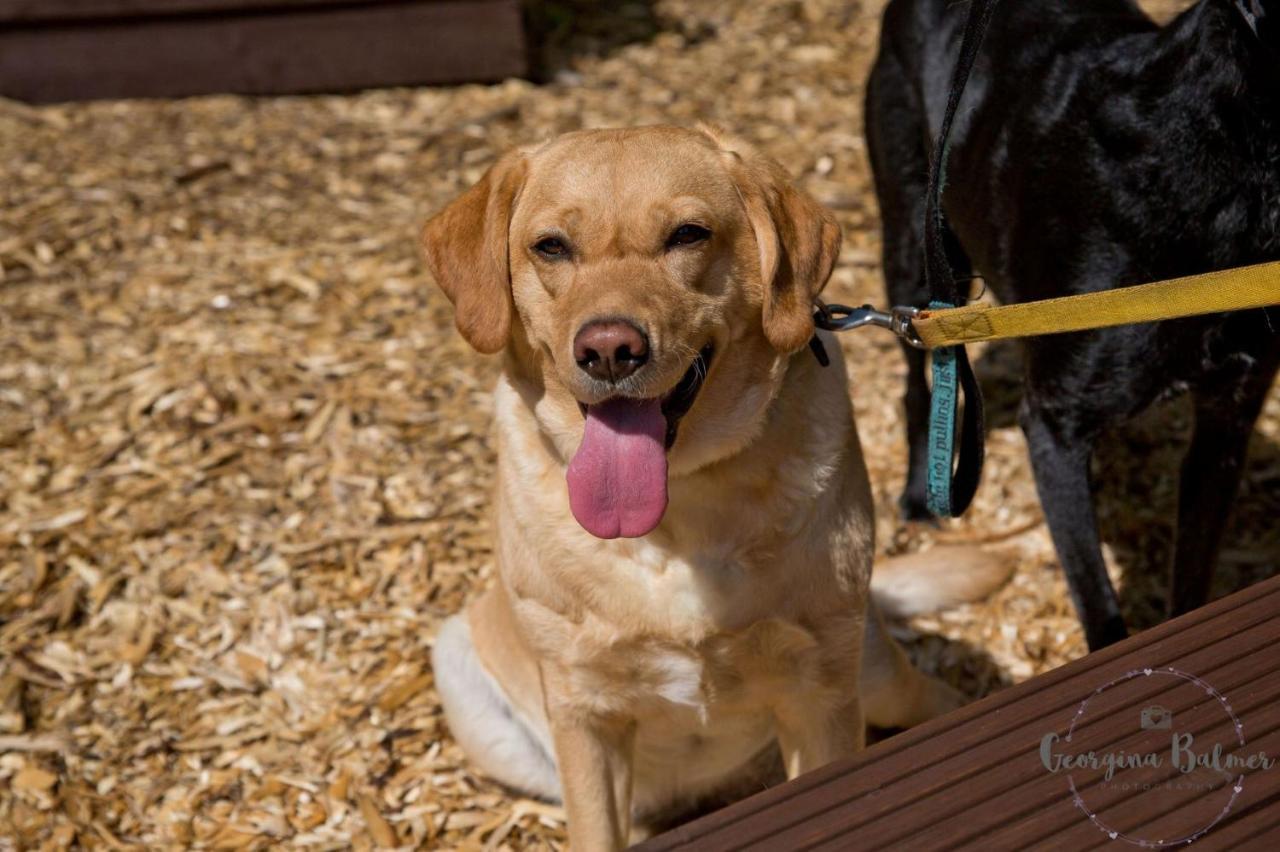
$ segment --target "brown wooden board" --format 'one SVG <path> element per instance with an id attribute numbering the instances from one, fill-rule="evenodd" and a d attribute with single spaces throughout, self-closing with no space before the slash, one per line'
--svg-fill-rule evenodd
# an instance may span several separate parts
<path id="1" fill-rule="evenodd" d="M 1280 837 L 1280 766 L 1215 772 L 1211 767 L 1180 772 L 1168 752 L 1150 745 L 1189 735 L 1191 751 L 1217 743 L 1246 757 L 1263 751 L 1270 759 L 1280 755 L 1280 577 L 1272 579 L 875 745 L 853 759 L 831 765 L 650 840 L 641 850 L 814 849 L 1047 849 L 1140 848 L 1139 842 L 1171 841 L 1209 828 L 1193 840 L 1196 849 L 1274 848 Z M 1073 736 L 1072 746 L 1061 740 L 1053 747 L 1100 755 L 1160 754 L 1162 767 L 1120 768 L 1109 782 L 1099 771 L 1050 773 L 1040 758 L 1041 738 L 1050 733 Z M 1171 710 L 1171 730 L 1145 729 L 1147 707 Z M 1066 776 L 1074 778 L 1079 803 Z"/>
<path id="2" fill-rule="evenodd" d="M 50 22 L 81 19 L 114 20 L 133 17 L 166 17 L 186 15 L 194 13 L 260 12 L 323 6 L 387 5 L 401 0 L 0 0 L 0 22 Z"/>
<path id="3" fill-rule="evenodd" d="M 183 0 L 174 8 L 188 13 L 153 17 L 25 22 L 0 26 L 0 95 L 36 102 L 123 97 L 168 97 L 211 93 L 276 94 L 343 91 L 381 86 L 435 84 L 498 80 L 528 73 L 519 0 L 431 0 L 424 2 L 299 3 L 293 0 L 268 4 L 251 0 Z M 250 8 L 235 12 L 219 11 L 233 5 Z M 15 0 L 9 0 L 11 14 L 21 11 Z M 141 9 L 139 2 L 122 8 Z"/>

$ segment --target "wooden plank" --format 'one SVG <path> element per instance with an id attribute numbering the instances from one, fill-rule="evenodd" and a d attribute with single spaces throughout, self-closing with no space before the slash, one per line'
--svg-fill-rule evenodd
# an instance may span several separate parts
<path id="1" fill-rule="evenodd" d="M 1033 732 L 1052 724 L 1097 685 L 1099 669 L 1111 678 L 1125 670 L 1127 653 L 1154 646 L 1171 655 L 1166 661 L 1202 646 L 1204 639 L 1182 635 L 1173 624 L 1166 624 L 1091 656 L 1000 693 L 875 746 L 851 762 L 829 766 L 812 775 L 759 796 L 751 807 L 740 804 L 682 829 L 690 840 L 716 828 L 715 820 L 722 825 L 739 822 L 744 833 L 755 834 L 778 829 L 778 815 L 764 812 L 772 802 L 786 803 L 786 821 L 797 824 L 821 816 L 854 796 L 882 792 L 885 787 L 913 774 L 916 767 L 929 765 L 951 753 L 968 753 L 1012 730 L 1016 739 L 1018 725 Z M 1237 628 L 1268 620 L 1278 605 L 1274 602 L 1226 600 L 1186 617 L 1187 623 L 1212 625 L 1218 639 L 1233 635 Z M 949 782 L 938 773 L 930 773 L 935 788 Z M 1214 613 L 1231 614 L 1231 624 L 1213 618 Z M 880 797 L 886 807 L 893 806 L 893 798 Z M 723 848 L 734 848 L 731 837 Z M 865 800 L 859 814 L 871 805 Z"/>
<path id="2" fill-rule="evenodd" d="M 118 20 L 124 18 L 147 17 L 157 18 L 209 13 L 231 13 L 251 11 L 273 11 L 324 6 L 354 6 L 395 3 L 402 0 L 0 0 L 0 21 L 19 23 L 55 22 L 74 20 Z"/>
<path id="3" fill-rule="evenodd" d="M 958 768 L 971 757 L 963 753 L 951 755 L 919 777 L 933 776 L 935 767 L 947 781 L 935 776 L 927 789 L 915 778 L 905 780 L 895 789 L 895 798 L 915 797 L 912 803 L 893 809 L 901 825 L 882 820 L 859 835 L 869 843 L 913 838 L 910 824 L 943 821 L 924 848 L 931 848 L 933 837 L 950 843 L 982 836 L 989 842 L 1013 813 L 1026 812 L 1036 824 L 1017 836 L 1019 844 L 1042 829 L 1046 817 L 1056 812 L 1061 818 L 1057 828 L 1065 832 L 1081 821 L 1062 778 L 1046 773 L 1036 760 L 1009 760 L 1016 756 L 1033 756 L 1041 736 L 1052 730 L 1064 735 L 1072 707 L 1051 717 L 1020 725 L 1009 733 L 975 746 L 988 764 L 975 771 Z M 1168 700 L 1167 682 L 1158 681 L 1140 691 L 1140 700 L 1127 701 L 1077 732 L 1077 738 L 1090 736 L 1091 729 L 1103 735 L 1096 738 L 1099 750 L 1118 744 L 1131 729 L 1141 707 L 1154 702 L 1170 706 L 1179 720 L 1197 721 L 1188 703 Z M 1173 664 L 1181 669 L 1197 672 L 1230 694 L 1257 677 L 1256 660 L 1239 661 L 1230 671 L 1218 667 L 1225 643 L 1234 643 L 1239 636 L 1229 636 L 1207 649 L 1199 649 L 1193 654 L 1155 663 L 1156 667 Z M 1269 617 L 1249 631 L 1255 651 L 1275 644 L 1276 626 Z M 958 819 L 994 799 L 1001 803 L 998 820 Z M 1114 676 L 1108 672 L 1078 691 L 1074 704 Z M 1280 698 L 1280 676 L 1270 690 Z M 1262 709 L 1254 702 L 1244 708 L 1245 712 Z"/>
<path id="4" fill-rule="evenodd" d="M 669 832 L 638 847 L 648 852 L 676 849 L 949 849 L 1088 848 L 1113 841 L 1078 808 L 1064 775 L 1048 773 L 1039 760 L 1039 742 L 1047 732 L 1065 733 L 1083 700 L 1092 701 L 1090 714 L 1082 715 L 1073 734 L 1076 747 L 1123 753 L 1129 744 L 1145 741 L 1137 723 L 1143 707 L 1157 702 L 1172 710 L 1180 733 L 1191 733 L 1199 743 L 1222 741 L 1235 730 L 1221 703 L 1199 685 L 1168 675 L 1127 677 L 1129 672 L 1170 667 L 1198 676 L 1222 693 L 1245 724 L 1250 754 L 1259 749 L 1280 757 L 1280 656 L 1273 651 L 1280 634 L 1280 578 L 1275 578 L 878 744 L 852 760 L 834 764 Z M 1080 795 L 1107 827 L 1164 837 L 1174 832 L 1198 830 L 1209 796 L 1230 797 L 1222 782 L 1205 793 L 1178 783 L 1154 793 L 1099 781 L 1081 782 Z M 1196 848 L 1220 848 L 1280 836 L 1280 767 L 1250 773 L 1224 819 L 1195 843 Z M 1149 771 L 1157 785 L 1184 777 L 1166 767 Z M 1097 691 L 1119 677 L 1121 685 Z"/>
<path id="5" fill-rule="evenodd" d="M 434 0 L 430 2 L 398 2 L 324 8 L 287 9 L 237 16 L 142 18 L 115 22 L 0 28 L 0 94 L 33 102 L 122 97 L 168 97 L 211 93 L 272 94 L 345 91 L 378 86 L 436 84 L 498 80 L 528 73 L 519 0 Z"/>
<path id="6" fill-rule="evenodd" d="M 985 833 L 983 839 L 997 844 L 1020 842 L 1029 838 L 1051 837 L 1068 829 L 1080 819 L 1075 808 L 1049 809 L 1042 807 L 1043 799 L 1037 799 L 1048 791 L 1038 786 L 1035 791 L 1020 796 L 1021 801 L 1011 809 L 1002 825 Z M 1211 675 L 1216 685 L 1229 694 L 1247 694 L 1244 703 L 1238 702 L 1240 711 L 1246 718 L 1266 718 L 1267 712 L 1277 699 L 1277 691 L 1280 687 L 1280 678 L 1273 677 L 1267 685 L 1269 694 L 1261 700 L 1253 690 L 1246 693 L 1243 688 L 1258 677 L 1256 662 L 1251 657 L 1237 661 L 1231 668 L 1230 682 L 1222 679 L 1229 674 L 1227 669 L 1220 669 Z M 1268 742 L 1275 735 L 1264 727 L 1250 734 L 1251 743 L 1256 737 Z M 1112 800 L 1116 807 L 1136 797 L 1130 795 L 1116 795 Z M 975 833 L 971 831 L 953 836 L 956 841 L 974 840 Z M 1175 714 L 1185 713 L 1185 708 L 1175 706 Z M 1249 792 L 1251 798 L 1256 792 L 1251 785 Z M 1280 750 L 1271 749 L 1275 754 L 1280 754 Z M 1190 801 L 1195 797 L 1189 796 L 1185 800 Z"/>

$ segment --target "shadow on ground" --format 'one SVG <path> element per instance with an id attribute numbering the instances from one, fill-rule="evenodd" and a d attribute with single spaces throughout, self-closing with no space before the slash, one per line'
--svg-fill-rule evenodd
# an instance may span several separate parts
<path id="1" fill-rule="evenodd" d="M 1103 540 L 1109 543 L 1125 578 L 1120 600 L 1131 632 L 1144 629 L 1164 621 L 1169 575 L 1177 534 L 1178 485 L 1182 460 L 1190 434 L 1190 400 L 1185 397 L 1158 405 L 1106 439 L 1094 457 L 1094 477 L 1100 529 Z M 1215 570 L 1211 598 L 1216 599 L 1280 573 L 1280 528 L 1273 520 L 1280 515 L 1280 446 L 1255 431 L 1238 492 L 1223 537 L 1223 545 Z M 1193 524 L 1184 534 L 1195 535 L 1199 532 Z"/>
<path id="2" fill-rule="evenodd" d="M 628 44 L 650 40 L 662 27 L 650 0 L 620 0 L 614 3 L 607 0 L 526 0 L 524 5 L 526 29 L 532 49 L 533 77 L 540 82 L 551 81 L 559 72 L 570 71 L 576 58 L 604 56 Z"/>
<path id="3" fill-rule="evenodd" d="M 923 671 L 953 686 L 972 702 L 1012 685 L 1013 681 L 1001 666 L 981 647 L 935 634 L 921 633 L 910 639 L 901 636 L 891 622 L 890 630 L 903 645 L 915 665 Z M 868 741 L 876 741 L 897 732 L 888 729 Z"/>

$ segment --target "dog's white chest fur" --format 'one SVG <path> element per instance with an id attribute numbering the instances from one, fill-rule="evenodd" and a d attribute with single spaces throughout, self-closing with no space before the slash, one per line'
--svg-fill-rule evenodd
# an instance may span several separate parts
<path id="1" fill-rule="evenodd" d="M 539 662 L 550 714 L 634 719 L 634 805 L 641 812 L 711 792 L 772 746 L 780 704 L 795 700 L 839 704 L 855 693 L 871 530 L 866 500 L 834 500 L 848 470 L 849 434 L 827 427 L 797 441 L 814 455 L 796 453 L 789 440 L 777 459 L 673 484 L 663 525 L 643 539 L 597 540 L 571 522 L 562 462 L 549 447 L 526 401 L 505 378 L 494 395 L 499 439 L 498 544 L 503 581 L 522 636 Z M 808 534 L 804 520 L 822 512 L 855 512 L 834 524 L 847 541 Z"/>
<path id="2" fill-rule="evenodd" d="M 819 638 L 786 612 L 795 601 L 781 588 L 775 590 L 773 614 L 759 615 L 757 568 L 726 551 L 712 550 L 687 559 L 663 553 L 660 548 L 641 544 L 603 561 L 608 578 L 597 577 L 594 589 L 608 588 L 589 608 L 571 600 L 562 608 L 549 606 L 545 599 L 522 595 L 517 582 L 512 601 L 517 615 L 530 633 L 543 638 L 537 652 L 547 653 L 571 671 L 587 693 L 597 696 L 601 711 L 656 702 L 673 705 L 705 718 L 713 706 L 738 708 L 758 704 L 782 686 L 802 687 L 818 674 Z M 754 581 L 757 592 L 747 593 Z"/>
<path id="3" fill-rule="evenodd" d="M 625 635 L 614 625 L 589 614 L 579 622 L 549 612 L 535 602 L 515 602 L 516 615 L 542 637 L 556 636 L 540 653 L 555 655 L 557 677 L 567 680 L 557 690 L 571 695 L 576 708 L 603 717 L 626 715 L 639 720 L 635 731 L 635 805 L 642 813 L 677 800 L 708 793 L 767 749 L 775 738 L 774 706 L 780 697 L 809 696 L 816 700 L 845 691 L 831 689 L 830 665 L 817 636 L 797 624 L 780 618 L 762 619 L 742 629 L 705 632 L 697 639 L 682 640 L 674 636 Z M 687 589 L 687 610 L 673 619 L 678 626 L 707 625 L 706 608 L 696 605 L 697 593 Z M 858 629 L 851 620 L 850 633 Z M 845 660 L 851 671 L 854 660 Z"/>

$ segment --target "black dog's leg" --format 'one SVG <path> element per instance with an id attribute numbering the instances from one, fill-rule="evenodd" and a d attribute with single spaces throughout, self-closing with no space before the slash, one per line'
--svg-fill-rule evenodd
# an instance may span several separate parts
<path id="1" fill-rule="evenodd" d="M 1191 444 L 1183 463 L 1180 485 L 1178 531 L 1175 554 L 1171 572 L 1170 614 L 1176 616 L 1204 605 L 1207 601 L 1223 532 L 1239 483 L 1254 425 L 1276 373 L 1275 358 L 1271 364 L 1254 368 L 1241 381 L 1220 385 L 1209 383 L 1195 391 L 1195 426 Z"/>
<path id="2" fill-rule="evenodd" d="M 1120 610 L 1118 598 L 1107 574 L 1102 554 L 1089 478 L 1089 469 L 1095 436 L 1070 432 L 1062 427 L 1061 420 L 1036 402 L 1029 391 L 1023 401 L 1020 413 L 1021 424 L 1027 439 L 1037 489 L 1054 544 L 1065 573 L 1076 610 L 1084 627 L 1089 648 L 1095 650 L 1125 638 L 1127 631 Z"/>
<path id="3" fill-rule="evenodd" d="M 868 82 L 866 113 L 868 147 L 881 215 L 883 239 L 883 268 L 888 299 L 891 305 L 923 305 L 928 299 L 923 266 L 923 246 L 924 202 L 928 164 L 923 113 L 907 75 L 893 51 L 883 44 Z M 923 520 L 931 517 L 926 505 L 929 402 L 925 352 L 903 345 L 907 367 L 905 403 L 909 454 L 906 485 L 899 501 L 904 520 Z"/>

